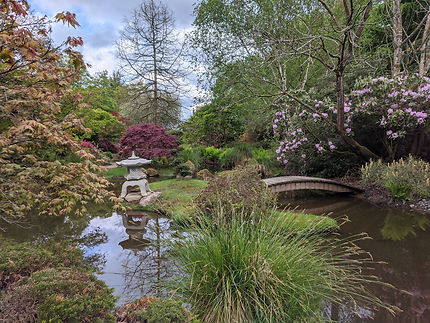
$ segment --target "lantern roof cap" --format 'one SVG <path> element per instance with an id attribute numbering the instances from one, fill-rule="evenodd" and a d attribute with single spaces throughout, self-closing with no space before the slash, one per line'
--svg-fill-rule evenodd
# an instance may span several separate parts
<path id="1" fill-rule="evenodd" d="M 120 166 L 131 167 L 138 167 L 144 165 L 149 164 L 153 161 L 147 159 L 141 158 L 135 155 L 135 152 L 133 151 L 131 156 L 127 159 L 115 163 Z"/>

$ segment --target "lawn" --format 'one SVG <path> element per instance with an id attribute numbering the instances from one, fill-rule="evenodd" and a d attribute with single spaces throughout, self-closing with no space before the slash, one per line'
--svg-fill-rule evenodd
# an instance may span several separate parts
<path id="1" fill-rule="evenodd" d="M 201 190 L 203 188 L 207 186 L 207 182 L 202 180 L 194 179 L 184 180 L 171 179 L 150 183 L 151 190 L 155 191 L 159 191 L 163 193 L 160 199 L 159 205 L 154 207 L 173 218 L 189 218 L 191 213 L 193 212 L 192 200 Z"/>

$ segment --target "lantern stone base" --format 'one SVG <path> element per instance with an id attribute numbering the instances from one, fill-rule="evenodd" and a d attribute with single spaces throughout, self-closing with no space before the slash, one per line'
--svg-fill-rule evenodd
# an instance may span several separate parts
<path id="1" fill-rule="evenodd" d="M 162 192 L 157 192 L 151 191 L 142 196 L 139 192 L 133 192 L 129 193 L 125 196 L 125 200 L 130 203 L 139 204 L 142 206 L 147 206 L 153 204 L 162 194 Z"/>
<path id="2" fill-rule="evenodd" d="M 146 195 L 148 193 L 146 192 L 151 192 L 148 182 L 146 179 L 140 179 L 138 180 L 129 180 L 123 183 L 121 192 L 120 199 L 124 199 L 126 197 L 127 193 L 127 188 L 130 187 L 138 186 L 140 190 L 142 196 Z"/>

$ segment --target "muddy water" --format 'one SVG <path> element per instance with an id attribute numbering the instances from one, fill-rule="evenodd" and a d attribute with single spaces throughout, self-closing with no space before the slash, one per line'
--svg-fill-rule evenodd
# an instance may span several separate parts
<path id="1" fill-rule="evenodd" d="M 330 216 L 336 218 L 347 215 L 350 221 L 341 227 L 341 236 L 345 237 L 365 231 L 373 239 L 360 242 L 360 246 L 371 253 L 375 260 L 387 262 L 385 264 L 377 265 L 373 274 L 379 277 L 384 281 L 393 284 L 397 289 L 381 288 L 373 288 L 375 294 L 388 303 L 399 306 L 403 311 L 395 317 L 391 316 L 387 311 L 381 310 L 374 313 L 374 322 L 424 323 L 430 322 L 430 214 L 422 214 L 395 209 L 381 208 L 352 197 L 327 196 L 294 198 L 284 196 L 281 200 L 282 204 L 314 214 L 325 214 L 332 212 Z M 338 318 L 339 322 L 367 322 L 367 319 L 355 319 L 346 313 L 340 313 Z"/>

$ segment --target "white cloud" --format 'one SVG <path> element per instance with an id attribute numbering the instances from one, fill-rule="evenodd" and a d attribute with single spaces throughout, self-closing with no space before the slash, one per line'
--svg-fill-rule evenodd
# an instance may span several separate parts
<path id="1" fill-rule="evenodd" d="M 66 40 L 68 36 L 81 36 L 85 44 L 78 50 L 83 54 L 85 62 L 91 65 L 89 69 L 91 74 L 105 70 L 112 72 L 119 69 L 119 61 L 117 57 L 115 44 L 118 39 L 125 17 L 130 16 L 135 8 L 140 4 L 142 0 L 125 0 L 121 1 L 115 0 L 30 0 L 29 3 L 36 12 L 53 18 L 57 12 L 69 11 L 76 14 L 77 20 L 81 26 L 76 29 L 56 22 L 53 26 L 52 38 L 58 44 Z M 193 18 L 192 13 L 194 0 L 164 0 L 163 2 L 172 12 L 176 22 L 176 29 L 180 42 L 184 41 L 187 33 L 191 31 Z M 184 117 L 188 117 L 194 103 L 192 99 L 206 95 L 197 85 L 197 73 L 202 73 L 203 69 L 195 71 L 179 82 L 183 85 L 185 95 L 181 96 L 182 105 L 189 108 L 184 111 Z M 183 61 L 182 66 L 188 66 L 189 62 Z"/>
<path id="2" fill-rule="evenodd" d="M 106 70 L 111 72 L 118 68 L 119 65 L 116 56 L 116 48 L 112 45 L 113 46 L 96 48 L 90 47 L 84 47 L 82 54 L 85 58 L 87 63 L 91 64 L 90 71 L 91 73 L 95 73 L 100 72 Z"/>

